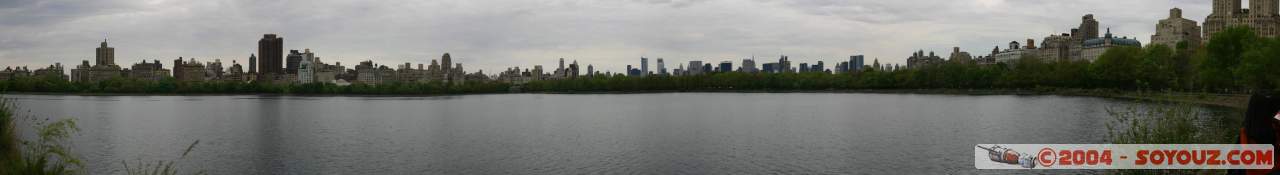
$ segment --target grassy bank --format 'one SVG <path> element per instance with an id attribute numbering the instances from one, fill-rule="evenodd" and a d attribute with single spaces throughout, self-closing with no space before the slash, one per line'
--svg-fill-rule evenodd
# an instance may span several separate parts
<path id="1" fill-rule="evenodd" d="M 1108 142 L 1114 144 L 1233 144 L 1238 134 L 1239 123 L 1243 118 L 1241 113 L 1214 113 L 1193 103 L 1184 101 L 1176 98 L 1189 98 L 1182 95 L 1175 94 L 1164 96 L 1149 95 L 1139 97 L 1144 101 L 1150 101 L 1154 103 L 1136 103 L 1125 106 L 1108 107 L 1107 112 L 1112 118 L 1107 124 L 1108 134 Z M 1107 174 L 1224 174 L 1225 170 L 1115 170 Z M 1149 98 L 1169 98 L 1164 100 L 1153 100 Z"/>

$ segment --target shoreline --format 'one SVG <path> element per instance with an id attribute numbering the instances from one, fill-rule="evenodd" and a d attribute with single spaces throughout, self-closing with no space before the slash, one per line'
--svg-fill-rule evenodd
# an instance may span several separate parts
<path id="1" fill-rule="evenodd" d="M 1045 90 L 1017 89 L 860 89 L 856 90 L 697 90 L 693 91 L 679 90 L 637 91 L 580 91 L 558 92 L 522 92 L 488 93 L 444 94 L 292 94 L 270 93 L 113 93 L 61 93 L 39 92 L 6 92 L 2 94 L 43 95 L 109 96 L 229 96 L 236 95 L 269 96 L 331 97 L 429 97 L 475 95 L 518 94 L 643 94 L 666 93 L 807 93 L 892 94 L 952 95 L 971 95 L 975 96 L 994 95 L 1013 95 L 1022 96 L 1051 95 L 1106 98 L 1143 101 L 1174 102 L 1183 102 L 1204 105 L 1243 109 L 1247 107 L 1249 94 L 1215 94 L 1205 93 L 1134 91 L 1105 89 L 1067 89 Z"/>
<path id="2" fill-rule="evenodd" d="M 934 95 L 971 95 L 975 96 L 994 95 L 1007 95 L 1026 96 L 1049 95 L 1084 97 L 1092 97 L 1142 101 L 1171 102 L 1179 102 L 1238 109 L 1246 109 L 1250 94 L 1218 94 L 1183 92 L 1167 92 L 1133 91 L 1106 89 L 1069 89 L 1047 90 L 1013 89 L 862 89 L 860 90 L 788 90 L 784 91 L 764 90 L 721 90 L 699 91 L 646 91 L 632 92 L 628 91 L 580 92 L 524 92 L 526 93 L 549 94 L 634 94 L 657 93 L 695 93 L 699 92 L 720 93 L 854 93 L 877 94 L 911 94 Z"/>

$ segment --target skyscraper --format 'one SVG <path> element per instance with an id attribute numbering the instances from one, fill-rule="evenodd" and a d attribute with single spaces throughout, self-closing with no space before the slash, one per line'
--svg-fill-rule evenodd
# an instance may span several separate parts
<path id="1" fill-rule="evenodd" d="M 702 65 L 703 65 L 702 61 L 690 61 L 688 65 L 690 66 L 685 70 L 689 72 L 686 74 L 693 75 L 699 75 L 708 70 L 702 69 Z"/>
<path id="2" fill-rule="evenodd" d="M 775 68 L 780 72 L 778 73 L 793 73 L 795 72 L 791 66 L 791 63 L 786 55 L 781 55 L 779 60 L 778 63 L 778 67 Z"/>
<path id="3" fill-rule="evenodd" d="M 810 70 L 810 71 L 817 72 L 826 72 L 824 64 L 825 65 L 823 61 L 818 61 L 816 65 L 810 65 L 813 66 Z"/>
<path id="4" fill-rule="evenodd" d="M 283 57 L 284 53 L 283 48 L 283 38 L 279 37 L 275 34 L 265 34 L 263 38 L 259 42 L 258 55 L 264 55 L 259 58 L 259 66 L 258 70 L 263 74 L 281 74 L 285 73 L 283 69 Z"/>
<path id="5" fill-rule="evenodd" d="M 1099 33 L 1100 28 L 1099 27 L 1099 23 L 1092 14 L 1088 14 L 1082 17 L 1082 22 L 1078 28 L 1078 33 L 1072 35 L 1086 40 L 1089 39 L 1098 38 L 1100 34 Z M 1018 49 L 1016 48 L 1009 48 L 1012 49 Z"/>
<path id="6" fill-rule="evenodd" d="M 667 75 L 668 73 L 666 68 L 665 67 L 663 58 L 658 58 L 656 61 L 658 72 L 657 74 L 660 75 Z"/>
<path id="7" fill-rule="evenodd" d="M 449 53 L 444 53 L 444 54 L 441 59 L 442 71 L 446 73 L 447 74 L 452 72 L 450 67 L 453 65 L 452 62 L 451 57 Z"/>
<path id="8" fill-rule="evenodd" d="M 299 66 L 302 61 L 303 57 L 302 53 L 297 50 L 290 50 L 290 51 L 286 58 L 285 71 L 286 73 L 291 74 L 297 74 L 298 72 Z"/>
<path id="9" fill-rule="evenodd" d="M 854 56 L 850 56 L 850 59 L 848 63 L 848 70 L 853 72 L 857 72 L 862 71 L 865 64 L 864 59 L 864 55 L 852 55 Z"/>
<path id="10" fill-rule="evenodd" d="M 1212 5 L 1213 6 L 1211 14 L 1206 18 L 1203 24 L 1203 30 L 1202 41 L 1209 41 L 1215 33 L 1226 30 L 1228 27 L 1237 26 L 1249 27 L 1258 35 L 1264 37 L 1280 37 L 1280 0 L 1249 0 L 1249 9 L 1242 9 L 1242 0 L 1213 0 Z"/>
<path id="11" fill-rule="evenodd" d="M 758 72 L 754 58 L 752 59 L 744 59 L 742 60 L 742 64 L 740 70 L 741 72 L 752 73 Z"/>
<path id="12" fill-rule="evenodd" d="M 563 77 L 567 75 L 566 68 L 565 70 L 564 58 L 560 58 L 559 61 L 559 65 L 558 67 L 553 73 L 558 75 L 554 75 L 558 77 Z"/>
<path id="13" fill-rule="evenodd" d="M 257 68 L 258 70 L 257 63 L 257 59 L 255 55 L 254 54 L 251 54 L 250 58 L 249 56 L 249 73 L 257 73 Z"/>
<path id="14" fill-rule="evenodd" d="M 96 48 L 96 65 L 115 65 L 114 60 L 114 48 L 108 46 L 107 40 L 104 39 L 99 48 Z"/>
<path id="15" fill-rule="evenodd" d="M 648 58 L 642 57 L 641 56 L 640 74 L 641 77 L 646 76 L 647 76 L 648 72 Z"/>

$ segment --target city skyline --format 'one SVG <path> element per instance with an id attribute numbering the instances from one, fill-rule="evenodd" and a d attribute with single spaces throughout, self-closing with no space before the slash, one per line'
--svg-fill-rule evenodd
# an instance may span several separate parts
<path id="1" fill-rule="evenodd" d="M 994 0 L 948 2 L 886 2 L 872 1 L 788 3 L 776 2 L 677 1 L 659 2 L 506 2 L 502 1 L 362 4 L 358 2 L 276 2 L 257 4 L 240 1 L 135 3 L 105 1 L 80 4 L 55 1 L 36 2 L 16 1 L 0 7 L 0 22 L 17 27 L 1 30 L 7 37 L 0 40 L 0 57 L 6 66 L 40 67 L 56 62 L 71 65 L 82 60 L 93 60 L 93 53 L 84 49 L 92 47 L 106 36 L 117 50 L 115 61 L 120 64 L 149 60 L 170 60 L 180 57 L 248 63 L 248 56 L 257 52 L 255 42 L 264 33 L 276 33 L 289 40 L 282 50 L 312 49 L 327 61 L 355 65 L 358 61 L 373 60 L 381 64 L 426 63 L 446 52 L 455 54 L 456 60 L 468 63 L 469 70 L 484 70 L 491 75 L 508 67 L 550 66 L 559 58 L 576 60 L 601 72 L 621 73 L 625 65 L 636 65 L 639 57 L 664 58 L 669 69 L 694 60 L 713 63 L 753 57 L 771 58 L 787 54 L 794 62 L 814 63 L 821 61 L 835 64 L 851 55 L 866 55 L 868 64 L 877 58 L 881 63 L 906 64 L 907 53 L 922 49 L 945 54 L 958 45 L 965 52 L 981 53 L 1010 41 L 1037 39 L 1046 35 L 1066 32 L 1085 14 L 1095 14 L 1104 28 L 1111 28 L 1117 35 L 1135 37 L 1146 43 L 1155 30 L 1155 22 L 1166 17 L 1168 8 L 1181 7 L 1187 18 L 1201 22 L 1211 9 L 1209 0 L 1108 2 L 1099 1 L 1061 2 L 1010 2 Z M 337 11 L 323 15 L 307 15 L 303 9 Z M 404 14 L 403 8 L 418 9 L 422 14 Z M 170 17 L 154 17 L 168 13 L 182 14 Z"/>

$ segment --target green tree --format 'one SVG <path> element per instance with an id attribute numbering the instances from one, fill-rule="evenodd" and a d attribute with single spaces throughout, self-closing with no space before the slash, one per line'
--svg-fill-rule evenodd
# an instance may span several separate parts
<path id="1" fill-rule="evenodd" d="M 1235 77 L 1239 78 L 1239 82 L 1242 85 L 1254 90 L 1278 90 L 1275 88 L 1280 87 L 1280 41 L 1273 39 L 1260 39 L 1253 45 L 1243 53 L 1241 55 L 1241 59 L 1239 63 L 1232 71 Z"/>
<path id="2" fill-rule="evenodd" d="M 1216 89 L 1236 88 L 1236 74 L 1231 71 L 1240 63 L 1241 57 L 1252 45 L 1259 41 L 1259 37 L 1250 28 L 1241 26 L 1234 26 L 1215 34 L 1206 46 L 1207 55 L 1201 63 L 1199 67 L 1199 71 L 1200 79 L 1205 87 Z"/>
<path id="3" fill-rule="evenodd" d="M 1102 86 L 1127 89 L 1132 89 L 1137 87 L 1138 83 L 1138 65 L 1142 62 L 1141 58 L 1144 54 L 1141 48 L 1122 46 L 1111 48 L 1106 51 L 1091 65 L 1090 70 L 1092 75 Z"/>

